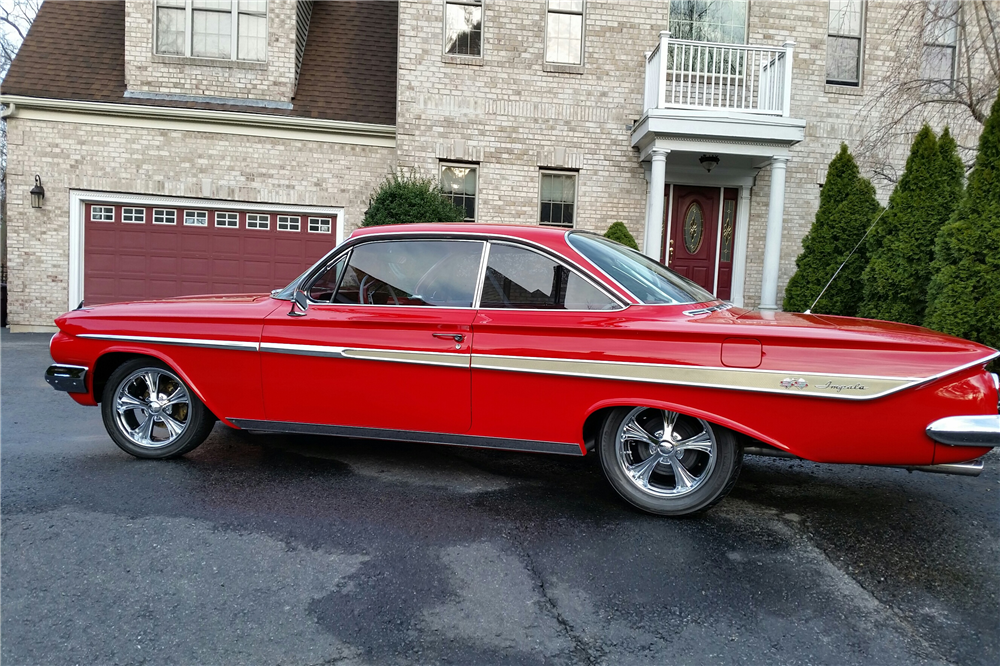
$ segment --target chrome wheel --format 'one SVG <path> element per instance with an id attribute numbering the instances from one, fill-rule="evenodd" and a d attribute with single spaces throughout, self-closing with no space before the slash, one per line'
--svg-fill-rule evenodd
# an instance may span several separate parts
<path id="1" fill-rule="evenodd" d="M 685 496 L 700 488 L 710 476 L 715 466 L 718 453 L 718 445 L 714 431 L 706 421 L 665 410 L 638 407 L 629 412 L 618 428 L 615 448 L 617 463 L 627 480 L 643 493 L 660 498 L 677 498 Z"/>
<path id="2" fill-rule="evenodd" d="M 122 435 L 135 445 L 144 449 L 160 449 L 171 445 L 181 437 L 189 426 L 191 406 L 191 399 L 185 386 L 177 376 L 166 370 L 154 367 L 146 367 L 133 372 L 119 383 L 114 395 L 115 421 Z"/>

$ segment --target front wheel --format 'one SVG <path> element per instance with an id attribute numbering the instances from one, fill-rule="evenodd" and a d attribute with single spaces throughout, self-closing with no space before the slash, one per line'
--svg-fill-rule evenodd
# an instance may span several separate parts
<path id="1" fill-rule="evenodd" d="M 116 444 L 127 453 L 140 458 L 162 459 L 180 456 L 194 449 L 207 438 L 214 424 L 214 416 L 182 380 L 166 365 L 154 359 L 142 358 L 127 362 L 113 372 L 106 384 L 101 404 L 103 421 L 109 434 Z"/>
<path id="2" fill-rule="evenodd" d="M 742 463 L 742 447 L 733 432 L 704 420 L 670 411 L 643 407 L 614 409 L 603 425 L 598 449 L 603 470 L 610 483 L 621 496 L 635 506 L 648 512 L 662 515 L 681 516 L 706 510 L 726 496 L 736 482 Z"/>

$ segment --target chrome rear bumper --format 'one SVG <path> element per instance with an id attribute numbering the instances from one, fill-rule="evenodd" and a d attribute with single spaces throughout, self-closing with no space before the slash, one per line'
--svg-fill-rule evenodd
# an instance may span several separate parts
<path id="1" fill-rule="evenodd" d="M 995 415 L 976 415 L 947 417 L 931 423 L 926 429 L 926 434 L 935 441 L 942 444 L 952 446 L 986 446 L 993 447 L 1000 446 L 1000 414 Z"/>
<path id="2" fill-rule="evenodd" d="M 66 365 L 56 364 L 48 367 L 45 373 L 45 380 L 56 390 L 74 393 L 88 393 L 85 379 L 88 368 L 83 366 Z"/>

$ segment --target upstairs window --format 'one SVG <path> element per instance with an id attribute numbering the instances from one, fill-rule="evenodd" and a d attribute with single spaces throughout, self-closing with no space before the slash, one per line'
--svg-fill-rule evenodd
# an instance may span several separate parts
<path id="1" fill-rule="evenodd" d="M 476 222 L 477 167 L 468 165 L 446 165 L 442 165 L 441 186 L 441 193 L 456 206 L 465 211 L 464 221 L 469 222 Z"/>
<path id="2" fill-rule="evenodd" d="M 863 0 L 830 0 L 827 45 L 827 84 L 860 87 L 862 69 L 864 13 L 865 5 Z"/>
<path id="3" fill-rule="evenodd" d="M 669 27 L 671 38 L 706 42 L 742 44 L 746 43 L 747 21 L 747 0 L 670 0 Z"/>
<path id="4" fill-rule="evenodd" d="M 575 220 L 576 174 L 560 172 L 542 172 L 540 186 L 540 208 L 539 221 L 542 225 L 572 228 Z"/>
<path id="5" fill-rule="evenodd" d="M 576 65 L 582 64 L 582 56 L 584 13 L 584 0 L 548 0 L 547 5 L 546 28 L 545 61 L 549 63 Z"/>
<path id="6" fill-rule="evenodd" d="M 481 0 L 445 0 L 445 39 L 444 50 L 445 54 L 471 56 L 478 57 L 482 56 L 483 9 Z"/>
<path id="7" fill-rule="evenodd" d="M 955 77 L 956 54 L 958 37 L 960 4 L 957 0 L 930 0 L 927 4 L 924 32 L 924 41 L 922 59 L 922 78 L 928 82 L 930 91 L 938 94 L 950 91 Z"/>
<path id="8" fill-rule="evenodd" d="M 156 0 L 156 25 L 155 52 L 160 55 L 168 55 L 229 60 L 264 61 L 266 57 L 267 27 L 267 9 L 266 0 Z"/>

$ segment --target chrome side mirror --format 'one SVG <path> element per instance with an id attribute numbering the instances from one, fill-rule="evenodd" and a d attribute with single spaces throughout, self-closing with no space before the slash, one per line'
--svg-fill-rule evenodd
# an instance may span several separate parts
<path id="1" fill-rule="evenodd" d="M 296 289 L 293 293 L 292 305 L 290 311 L 288 312 L 288 316 L 304 316 L 308 309 L 308 299 L 305 292 L 300 289 Z"/>

